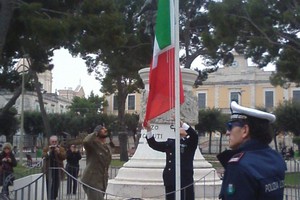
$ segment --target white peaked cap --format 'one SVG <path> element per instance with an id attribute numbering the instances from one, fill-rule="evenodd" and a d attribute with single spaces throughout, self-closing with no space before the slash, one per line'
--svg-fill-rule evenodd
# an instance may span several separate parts
<path id="1" fill-rule="evenodd" d="M 261 119 L 265 119 L 269 121 L 271 123 L 275 121 L 276 119 L 275 115 L 255 109 L 251 108 L 249 108 L 241 106 L 234 101 L 232 101 L 231 104 L 231 110 L 232 114 L 231 119 L 246 119 L 248 115 L 249 116 Z"/>

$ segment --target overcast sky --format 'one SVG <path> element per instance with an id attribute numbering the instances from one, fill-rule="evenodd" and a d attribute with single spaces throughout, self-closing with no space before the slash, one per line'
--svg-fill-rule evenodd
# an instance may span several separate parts
<path id="1" fill-rule="evenodd" d="M 56 89 L 66 89 L 71 87 L 73 90 L 79 85 L 81 85 L 85 92 L 87 98 L 92 90 L 95 94 L 102 95 L 99 90 L 101 86 L 99 81 L 95 80 L 94 75 L 88 75 L 84 61 L 80 58 L 74 58 L 69 54 L 68 50 L 62 49 L 54 51 L 54 56 L 52 62 L 54 65 L 54 69 L 52 70 L 53 78 L 52 92 L 55 92 Z"/>

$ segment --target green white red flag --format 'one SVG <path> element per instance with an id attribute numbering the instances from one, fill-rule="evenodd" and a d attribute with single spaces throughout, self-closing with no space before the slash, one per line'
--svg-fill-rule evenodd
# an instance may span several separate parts
<path id="1" fill-rule="evenodd" d="M 172 0 L 159 0 L 156 20 L 155 31 L 155 38 L 154 42 L 152 63 L 151 64 L 149 78 L 149 92 L 146 110 L 146 113 L 144 122 L 146 122 L 174 108 L 175 104 L 175 57 L 174 24 L 174 5 Z M 178 81 L 180 81 L 180 104 L 184 103 L 184 96 L 181 75 Z"/>

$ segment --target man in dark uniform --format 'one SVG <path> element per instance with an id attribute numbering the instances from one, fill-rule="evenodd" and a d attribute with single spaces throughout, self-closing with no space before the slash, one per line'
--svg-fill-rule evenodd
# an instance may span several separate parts
<path id="1" fill-rule="evenodd" d="M 180 137 L 181 135 L 180 144 L 180 150 L 181 182 L 181 200 L 193 200 L 195 195 L 194 196 L 193 164 L 194 156 L 198 143 L 198 136 L 195 130 L 187 124 L 181 122 Z M 166 200 L 175 200 L 175 139 L 169 138 L 167 141 L 161 142 L 156 141 L 151 131 L 151 127 L 148 122 L 146 126 L 147 134 L 146 138 L 150 147 L 155 150 L 166 153 L 166 163 L 165 167 L 163 171 L 163 179 L 165 188 L 166 196 Z"/>
<path id="2" fill-rule="evenodd" d="M 223 200 L 283 200 L 284 183 L 284 179 L 286 167 L 285 163 L 282 157 L 279 153 L 272 149 L 268 145 L 272 140 L 272 133 L 270 123 L 275 122 L 275 115 L 254 109 L 243 107 L 232 101 L 231 106 L 232 116 L 227 128 L 227 135 L 229 135 L 229 147 L 233 150 L 226 150 L 217 156 L 219 160 L 225 169 L 222 186 L 219 198 Z"/>

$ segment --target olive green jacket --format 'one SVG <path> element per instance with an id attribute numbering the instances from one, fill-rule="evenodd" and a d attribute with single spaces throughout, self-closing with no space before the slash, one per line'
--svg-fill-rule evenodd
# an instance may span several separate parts
<path id="1" fill-rule="evenodd" d="M 83 143 L 86 153 L 86 167 L 83 173 L 82 178 L 82 182 L 90 186 L 98 189 L 102 191 L 105 191 L 107 187 L 108 177 L 108 169 L 111 162 L 112 157 L 111 152 L 107 144 L 104 144 L 99 141 L 96 136 L 96 133 L 94 132 L 85 137 L 84 141 L 83 139 Z"/>

